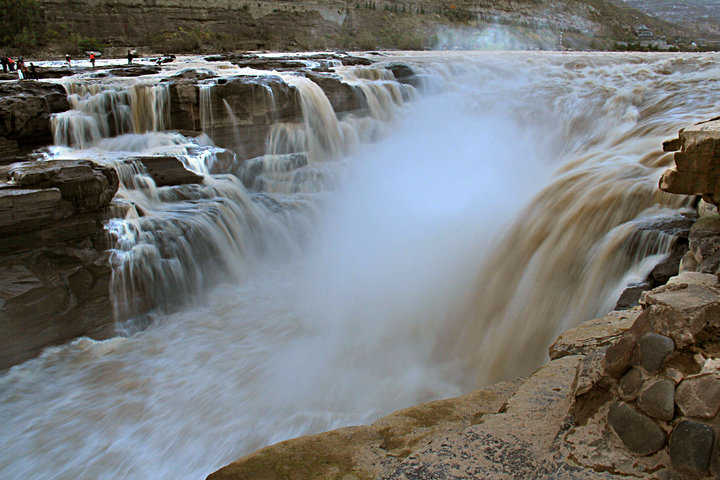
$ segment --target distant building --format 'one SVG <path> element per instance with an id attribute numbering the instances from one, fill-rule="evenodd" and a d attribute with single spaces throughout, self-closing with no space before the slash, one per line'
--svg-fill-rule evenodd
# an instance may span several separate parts
<path id="1" fill-rule="evenodd" d="M 644 25 L 640 25 L 633 28 L 636 36 L 641 40 L 650 40 L 654 38 L 654 34 L 653 33 L 647 26 Z"/>

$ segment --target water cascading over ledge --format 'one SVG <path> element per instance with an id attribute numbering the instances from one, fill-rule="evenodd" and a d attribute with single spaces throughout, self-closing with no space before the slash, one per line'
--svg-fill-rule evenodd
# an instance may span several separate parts
<path id="1" fill-rule="evenodd" d="M 667 157 L 653 153 L 664 137 L 716 107 L 707 100 L 717 93 L 717 67 L 698 56 L 688 61 L 672 56 L 553 54 L 475 54 L 458 58 L 450 53 L 406 59 L 426 80 L 427 89 L 402 106 L 373 139 L 333 162 L 312 161 L 306 152 L 278 153 L 239 164 L 201 136 L 192 141 L 181 133 L 153 132 L 106 138 L 88 150 L 57 149 L 57 156 L 89 155 L 116 160 L 134 155 L 173 155 L 195 172 L 206 174 L 204 184 L 154 188 L 146 168 L 133 164 L 121 196 L 135 206 L 132 216 L 116 224 L 126 237 L 124 265 L 157 295 L 166 295 L 168 313 L 154 311 L 155 322 L 141 333 L 105 342 L 78 341 L 52 350 L 0 378 L 3 411 L 11 437 L 0 473 L 11 478 L 23 474 L 135 478 L 198 478 L 259 447 L 302 434 L 371 421 L 388 411 L 425 400 L 455 395 L 503 375 L 514 375 L 533 368 L 545 347 L 539 339 L 606 308 L 605 293 L 620 289 L 628 273 L 642 277 L 650 268 L 649 259 L 663 257 L 670 241 L 660 233 L 636 233 L 659 214 L 677 214 L 682 203 L 651 195 Z M 183 106 L 186 125 L 171 128 L 200 130 L 198 82 L 180 80 L 170 88 L 170 112 Z M 249 119 L 228 97 L 217 97 L 214 122 Z M 28 456 L 42 444 L 48 457 Z M 206 274 L 220 283 L 205 289 Z M 210 97 L 225 87 L 218 81 Z"/>
<path id="2" fill-rule="evenodd" d="M 365 91 L 342 83 L 336 75 L 325 75 L 321 81 L 344 115 L 340 120 L 327 95 L 315 82 L 292 73 L 278 76 L 242 76 L 202 79 L 208 75 L 184 72 L 177 78 L 154 85 L 144 80 L 86 84 L 65 82 L 73 109 L 52 119 L 56 145 L 69 145 L 79 150 L 64 155 L 77 155 L 88 149 L 118 169 L 122 183 L 119 197 L 134 205 L 127 218 L 110 222 L 108 229 L 116 240 L 113 285 L 116 317 L 124 318 L 159 307 L 166 311 L 177 308 L 179 299 L 196 299 L 206 287 L 226 278 L 243 279 L 247 265 L 276 243 L 286 245 L 280 250 L 296 252 L 297 246 L 291 247 L 311 221 L 315 203 L 305 198 L 270 198 L 267 194 L 306 191 L 311 195 L 324 190 L 333 182 L 331 171 L 321 165 L 325 160 L 336 159 L 380 134 L 391 110 L 403 104 L 402 90 L 408 88 L 389 80 L 388 74 L 369 74 L 367 84 L 383 79 L 383 84 Z M 208 176 L 202 186 L 173 187 L 168 192 L 154 188 L 159 179 L 148 170 L 147 148 L 153 153 L 174 156 L 189 170 Z M 237 153 L 208 146 L 200 136 L 200 141 L 161 131 L 170 127 L 201 132 L 217 143 L 233 148 Z M 242 165 L 249 152 L 262 153 L 269 153 Z M 248 193 L 246 187 L 262 185 L 263 195 Z M 247 181 L 244 187 L 236 178 L 221 173 L 232 173 Z M 303 158 L 302 163 L 286 163 L 285 158 Z M 269 242 L 260 238 L 286 239 Z M 182 212 L 194 212 L 189 218 Z"/>

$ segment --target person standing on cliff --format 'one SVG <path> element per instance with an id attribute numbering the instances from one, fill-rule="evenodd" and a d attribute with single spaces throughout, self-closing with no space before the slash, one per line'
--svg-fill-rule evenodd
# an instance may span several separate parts
<path id="1" fill-rule="evenodd" d="M 93 68 L 95 67 L 95 56 L 94 52 L 91 52 L 90 55 L 89 60 L 90 58 L 90 62 Z"/>
<path id="2" fill-rule="evenodd" d="M 130 64 L 132 63 L 133 55 L 131 51 L 129 49 L 127 54 L 128 64 Z"/>
<path id="3" fill-rule="evenodd" d="M 65 57 L 66 61 L 69 67 L 70 65 L 71 67 L 71 58 L 70 54 L 66 54 Z"/>

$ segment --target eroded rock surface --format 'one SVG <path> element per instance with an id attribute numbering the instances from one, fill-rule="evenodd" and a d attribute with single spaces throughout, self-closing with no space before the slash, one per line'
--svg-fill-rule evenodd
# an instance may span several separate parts
<path id="1" fill-rule="evenodd" d="M 70 109 L 65 90 L 61 85 L 34 81 L 24 81 L 22 82 L 0 82 L 0 165 L 16 161 L 16 149 L 53 143 L 50 127 L 50 115 Z"/>

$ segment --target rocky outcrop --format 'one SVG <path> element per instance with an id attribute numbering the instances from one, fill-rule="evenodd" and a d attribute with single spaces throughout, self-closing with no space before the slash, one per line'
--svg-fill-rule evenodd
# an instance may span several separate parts
<path id="1" fill-rule="evenodd" d="M 109 295 L 111 270 L 107 252 L 110 242 L 103 225 L 107 217 L 121 214 L 110 202 L 118 188 L 118 176 L 113 168 L 101 166 L 87 160 L 56 161 L 15 163 L 0 169 L 0 226 L 4 234 L 0 238 L 0 327 L 4 333 L 0 342 L 0 370 L 35 356 L 46 346 L 63 343 L 78 336 L 87 335 L 93 338 L 106 338 L 114 333 L 114 322 Z"/>
<path id="2" fill-rule="evenodd" d="M 145 156 L 141 157 L 133 157 L 127 160 L 130 162 L 136 162 L 141 164 L 145 173 L 150 176 L 158 187 L 202 183 L 203 177 L 187 169 L 178 158 L 170 156 Z"/>
<path id="3" fill-rule="evenodd" d="M 52 143 L 52 137 L 49 118 L 52 114 L 68 110 L 69 106 L 65 90 L 61 85 L 30 81 L 21 82 L 6 82 L 0 83 L 0 165 L 17 161 L 16 154 L 22 149 Z"/>
<path id="4" fill-rule="evenodd" d="M 660 189 L 670 193 L 692 195 L 702 195 L 704 200 L 717 206 L 720 202 L 720 119 L 713 119 L 681 130 L 678 138 L 665 142 L 664 147 L 665 151 L 676 151 L 674 158 L 676 166 L 666 171 L 661 178 L 659 183 Z"/>

